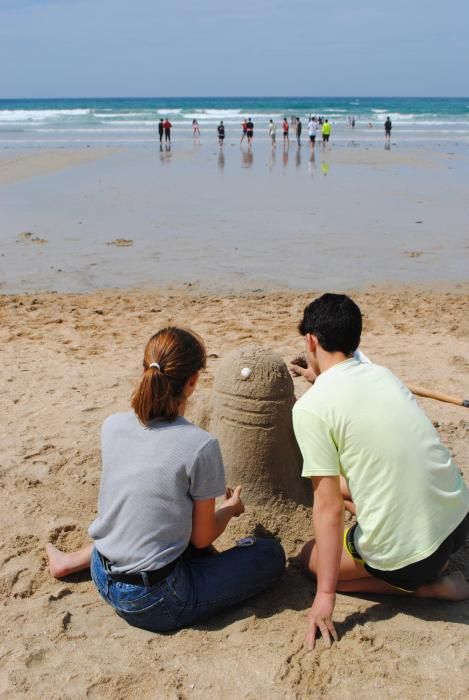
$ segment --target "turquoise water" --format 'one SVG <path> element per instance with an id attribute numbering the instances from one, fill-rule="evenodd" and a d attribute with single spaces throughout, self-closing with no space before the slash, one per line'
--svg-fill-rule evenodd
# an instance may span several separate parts
<path id="1" fill-rule="evenodd" d="M 63 144 L 138 144 L 154 140 L 157 123 L 161 117 L 168 117 L 173 125 L 173 140 L 192 139 L 192 119 L 198 120 L 203 138 L 209 135 L 214 137 L 216 125 L 223 119 L 228 138 L 240 136 L 240 125 L 244 117 L 251 117 L 254 121 L 256 138 L 267 139 L 267 125 L 270 118 L 279 123 L 285 117 L 298 116 L 305 122 L 310 114 L 326 117 L 333 125 L 333 139 L 337 142 L 382 140 L 383 121 L 389 115 L 393 123 L 393 140 L 416 144 L 450 141 L 469 144 L 469 98 L 452 98 L 344 97 L 250 98 L 240 97 L 218 98 L 116 98 L 0 100 L 0 147 L 51 147 Z M 355 128 L 350 128 L 349 119 L 355 117 Z"/>

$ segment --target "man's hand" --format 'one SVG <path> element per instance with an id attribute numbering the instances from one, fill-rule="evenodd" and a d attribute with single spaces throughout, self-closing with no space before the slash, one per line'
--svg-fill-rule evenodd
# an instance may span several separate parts
<path id="1" fill-rule="evenodd" d="M 315 646 L 316 636 L 317 631 L 320 631 L 327 648 L 330 648 L 332 643 L 331 638 L 331 634 L 334 641 L 338 642 L 339 638 L 333 622 L 332 617 L 335 605 L 335 594 L 318 593 L 317 592 L 312 607 L 308 615 L 308 626 L 306 636 L 306 643 L 309 650 L 313 650 Z"/>
<path id="2" fill-rule="evenodd" d="M 293 377 L 300 376 L 306 379 L 309 383 L 313 384 L 318 376 L 311 366 L 309 366 L 305 357 L 302 355 L 294 358 L 291 362 L 289 369 L 290 373 Z"/>

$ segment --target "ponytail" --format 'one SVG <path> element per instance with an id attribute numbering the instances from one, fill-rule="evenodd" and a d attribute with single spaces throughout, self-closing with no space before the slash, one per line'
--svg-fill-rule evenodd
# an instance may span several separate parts
<path id="1" fill-rule="evenodd" d="M 150 338 L 145 349 L 143 364 L 143 374 L 139 384 L 131 399 L 131 405 L 141 423 L 145 425 L 152 420 L 166 420 L 171 421 L 177 418 L 180 404 L 187 381 L 199 370 L 205 368 L 206 362 L 206 352 L 202 339 L 192 331 L 176 327 L 167 327 Z"/>

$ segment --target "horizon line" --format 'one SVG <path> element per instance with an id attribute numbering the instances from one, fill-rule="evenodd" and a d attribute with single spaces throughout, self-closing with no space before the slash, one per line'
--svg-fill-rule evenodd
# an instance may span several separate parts
<path id="1" fill-rule="evenodd" d="M 172 96 L 164 95 L 160 96 L 152 95 L 137 95 L 133 96 L 125 95 L 111 95 L 107 96 L 99 95 L 80 95 L 78 96 L 44 96 L 26 97 L 22 96 L 8 97 L 0 97 L 0 100 L 91 100 L 96 99 L 100 100 L 151 99 L 166 100 L 189 99 L 209 99 L 213 100 L 230 99 L 309 99 L 313 100 L 322 99 L 469 99 L 469 96 L 463 95 L 354 95 L 243 95 L 178 95 Z"/>

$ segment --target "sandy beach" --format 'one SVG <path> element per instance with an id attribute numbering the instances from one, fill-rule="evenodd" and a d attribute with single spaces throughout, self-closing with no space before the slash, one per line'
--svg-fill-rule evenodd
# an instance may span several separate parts
<path id="1" fill-rule="evenodd" d="M 280 537 L 290 559 L 284 579 L 268 593 L 203 625 L 168 635 L 151 634 L 130 627 L 102 603 L 87 573 L 58 582 L 49 575 L 43 550 L 47 541 L 69 551 L 87 542 L 87 527 L 95 516 L 100 472 L 100 425 L 109 413 L 126 409 L 139 372 L 144 343 L 155 330 L 169 323 L 190 325 L 206 339 L 209 363 L 188 413 L 196 421 L 202 414 L 219 362 L 232 348 L 254 343 L 267 346 L 289 361 L 304 349 L 296 328 L 304 304 L 323 291 L 350 291 L 366 315 L 361 349 L 375 362 L 386 365 L 406 382 L 467 398 L 469 291 L 467 279 L 468 213 L 465 185 L 469 163 L 464 147 L 383 148 L 350 143 L 315 152 L 314 160 L 308 146 L 272 153 L 265 139 L 249 152 L 228 138 L 222 154 L 214 143 L 175 145 L 171 151 L 159 150 L 156 144 L 130 148 L 11 149 L 0 154 L 0 235 L 3 447 L 1 464 L 0 569 L 3 639 L 0 649 L 0 696 L 6 698 L 157 698 L 178 700 L 207 697 L 288 699 L 323 698 L 466 698 L 469 693 L 468 604 L 339 595 L 335 614 L 341 641 L 329 651 L 320 643 L 313 654 L 303 647 L 306 617 L 315 588 L 301 573 L 293 557 L 312 534 L 311 512 L 304 507 L 274 511 L 254 507 L 230 526 L 218 544 L 224 548 L 261 525 Z M 465 476 L 469 480 L 467 409 L 419 398 Z M 469 542 L 451 564 L 469 576 Z M 297 377 L 294 390 L 299 397 L 308 386 Z"/>
<path id="2" fill-rule="evenodd" d="M 288 361 L 303 348 L 295 326 L 303 307 L 319 289 L 265 293 L 212 294 L 185 285 L 147 290 L 112 290 L 75 294 L 4 295 L 1 299 L 3 449 L 2 453 L 1 586 L 3 638 L 0 657 L 0 695 L 5 698 L 200 698 L 205 697 L 294 699 L 320 697 L 335 699 L 357 697 L 466 698 L 469 692 L 467 631 L 469 604 L 338 595 L 336 618 L 342 641 L 327 651 L 320 642 L 314 654 L 302 647 L 306 614 L 315 589 L 291 560 L 284 578 L 271 591 L 198 627 L 167 635 L 152 634 L 129 627 L 100 600 L 87 573 L 60 582 L 49 577 L 43 549 L 48 540 L 69 551 L 87 541 L 87 526 L 95 515 L 100 469 L 99 431 L 102 420 L 111 412 L 125 409 L 139 372 L 143 346 L 151 332 L 167 323 L 189 323 L 206 338 L 210 362 L 189 414 L 196 417 L 220 360 L 231 348 L 247 343 L 266 343 Z M 352 293 L 366 314 L 362 348 L 374 361 L 387 365 L 406 381 L 460 395 L 467 390 L 469 285 L 461 284 L 446 292 L 419 287 L 375 287 Z M 312 533 L 310 512 L 302 507 L 291 513 L 252 509 L 229 527 L 220 544 L 225 547 L 260 524 L 278 535 L 291 558 Z M 420 400 L 468 479 L 467 441 L 469 426 L 465 409 L 429 400 Z M 469 576 L 469 544 L 451 563 Z M 294 380 L 297 397 L 306 389 L 302 379 Z"/>

